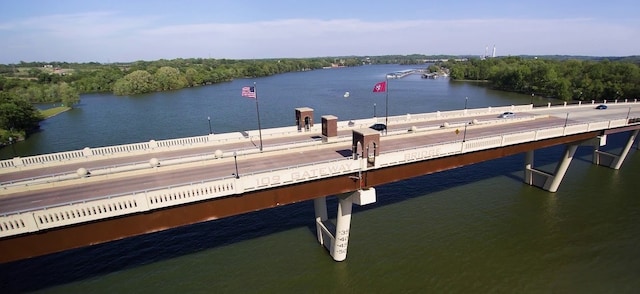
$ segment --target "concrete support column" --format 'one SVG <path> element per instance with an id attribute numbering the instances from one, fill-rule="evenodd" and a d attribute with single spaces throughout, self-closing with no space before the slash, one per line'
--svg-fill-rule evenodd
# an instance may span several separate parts
<path id="1" fill-rule="evenodd" d="M 326 197 L 322 197 L 314 199 L 314 205 L 316 225 L 316 229 L 318 241 L 320 244 L 324 244 L 323 229 L 323 223 L 328 220 L 327 208 L 326 203 Z"/>
<path id="2" fill-rule="evenodd" d="M 576 150 L 579 145 L 575 144 L 576 145 L 571 145 L 567 146 L 563 157 L 557 167 L 553 176 L 547 180 L 543 189 L 552 192 L 556 192 L 571 162 Z"/>
<path id="3" fill-rule="evenodd" d="M 613 169 L 620 169 L 622 165 L 633 145 L 633 144 L 637 137 L 640 130 L 632 131 L 628 140 L 625 146 L 619 155 L 599 150 L 598 146 L 595 147 L 593 158 L 593 163 L 598 165 L 607 166 Z"/>
<path id="4" fill-rule="evenodd" d="M 325 247 L 335 261 L 342 261 L 346 259 L 350 230 L 352 208 L 352 204 L 363 205 L 371 204 L 376 202 L 376 189 L 370 186 L 369 188 L 355 191 L 349 194 L 338 196 L 338 206 L 335 224 L 328 220 L 326 201 L 325 197 L 314 199 L 314 206 L 318 242 Z"/>
<path id="5" fill-rule="evenodd" d="M 318 241 L 327 249 L 332 257 L 336 261 L 342 261 L 346 259 L 350 228 L 353 199 L 353 194 L 338 196 L 339 201 L 335 225 L 328 220 L 326 202 L 325 197 L 314 199 L 314 206 L 316 217 L 316 224 Z"/>
<path id="6" fill-rule="evenodd" d="M 534 168 L 534 151 L 527 151 L 525 159 L 525 167 L 524 182 L 530 185 L 538 187 L 550 192 L 556 192 L 567 170 L 579 144 L 575 144 L 567 146 L 563 157 L 556 167 L 555 172 L 551 174 Z"/>
<path id="7" fill-rule="evenodd" d="M 620 169 L 633 144 L 640 130 L 635 130 L 631 133 L 627 143 L 621 153 L 617 160 L 610 167 L 617 170 Z"/>
<path id="8" fill-rule="evenodd" d="M 343 196 L 339 197 L 338 211 L 336 219 L 336 225 L 335 238 L 334 245 L 330 252 L 335 261 L 341 261 L 346 260 L 349 237 L 351 218 L 353 199 L 352 195 L 344 197 Z"/>
<path id="9" fill-rule="evenodd" d="M 525 161 L 525 165 L 524 182 L 530 185 L 533 185 L 533 169 L 534 155 L 534 151 L 532 150 L 526 152 Z"/>

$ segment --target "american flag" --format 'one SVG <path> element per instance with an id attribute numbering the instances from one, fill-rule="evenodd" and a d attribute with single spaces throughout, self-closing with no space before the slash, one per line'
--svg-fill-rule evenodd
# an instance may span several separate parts
<path id="1" fill-rule="evenodd" d="M 247 86 L 242 88 L 242 96 L 245 97 L 250 98 L 254 98 L 255 100 L 256 96 L 255 87 L 251 86 L 252 87 Z"/>

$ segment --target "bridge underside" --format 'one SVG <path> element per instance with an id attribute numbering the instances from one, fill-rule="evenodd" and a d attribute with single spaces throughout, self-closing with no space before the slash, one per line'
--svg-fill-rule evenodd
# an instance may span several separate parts
<path id="1" fill-rule="evenodd" d="M 353 177 L 341 176 L 277 188 L 247 193 L 241 195 L 216 199 L 144 213 L 99 221 L 13 237 L 0 240 L 0 263 L 8 262 L 106 242 L 191 224 L 212 220 L 322 197 L 356 191 L 362 187 Z M 485 161 L 552 146 L 577 142 L 597 137 L 602 132 L 590 132 L 580 134 L 463 154 L 368 171 L 363 174 L 364 187 L 372 187 Z"/>

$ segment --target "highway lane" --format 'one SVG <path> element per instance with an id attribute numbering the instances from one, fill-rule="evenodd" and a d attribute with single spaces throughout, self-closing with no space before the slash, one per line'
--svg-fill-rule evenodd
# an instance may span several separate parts
<path id="1" fill-rule="evenodd" d="M 161 167 L 140 172 L 130 172 L 68 181 L 55 188 L 42 188 L 34 187 L 34 191 L 18 192 L 0 196 L 0 213 L 6 213 L 30 209 L 38 207 L 55 205 L 99 197 L 149 189 L 153 189 L 175 185 L 179 185 L 213 179 L 231 177 L 235 170 L 235 164 L 232 156 L 222 159 L 218 159 L 177 166 Z M 237 159 L 240 176 L 248 173 L 331 160 L 335 160 L 350 156 L 351 141 L 340 143 L 326 144 L 313 148 L 293 149 L 286 152 L 269 152 L 261 154 L 240 155 Z M 454 127 L 444 130 L 419 133 L 401 136 L 381 136 L 381 152 L 430 145 L 444 142 L 461 141 L 463 137 L 462 128 L 456 133 Z M 538 128 L 561 126 L 565 123 L 564 119 L 552 117 L 526 121 L 480 126 L 468 126 L 466 133 L 467 139 L 491 136 L 502 133 L 509 133 L 527 131 Z"/>
<path id="2" fill-rule="evenodd" d="M 549 108 L 538 108 L 535 112 L 539 112 L 566 119 L 568 114 L 569 119 L 584 122 L 592 121 L 596 117 L 604 120 L 609 119 L 616 119 L 628 117 L 640 117 L 640 104 L 628 105 L 607 104 L 609 108 L 602 110 L 594 109 L 598 104 L 593 105 L 589 104 L 579 108 L 565 108 L 561 107 Z"/>
<path id="3" fill-rule="evenodd" d="M 152 158 L 156 158 L 161 161 L 170 159 L 201 155 L 213 155 L 215 151 L 219 149 L 224 151 L 237 150 L 259 149 L 248 139 L 244 142 L 218 144 L 214 143 L 208 146 L 204 146 L 174 150 L 167 150 L 163 148 L 159 148 L 146 154 L 128 155 L 117 155 L 111 158 L 105 158 L 101 159 L 99 156 L 91 157 L 85 161 L 74 160 L 67 162 L 61 162 L 57 165 L 35 169 L 29 169 L 17 171 L 6 174 L 0 174 L 0 182 L 6 182 L 57 174 L 74 173 L 80 168 L 93 169 L 110 167 L 138 163 L 148 163 Z M 293 138 L 298 141 L 318 141 L 309 133 L 305 133 Z M 282 143 L 291 142 L 284 138 L 262 140 L 266 145 L 274 145 Z"/>

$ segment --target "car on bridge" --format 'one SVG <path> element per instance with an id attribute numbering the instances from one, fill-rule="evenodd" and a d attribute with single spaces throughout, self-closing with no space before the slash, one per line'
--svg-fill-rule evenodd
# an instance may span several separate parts
<path id="1" fill-rule="evenodd" d="M 387 127 L 385 124 L 379 123 L 378 123 L 371 125 L 370 128 L 378 131 L 386 131 Z"/>
<path id="2" fill-rule="evenodd" d="M 609 108 L 606 106 L 608 105 L 602 104 L 601 104 L 596 107 L 595 108 L 595 109 L 602 110 Z"/>
<path id="3" fill-rule="evenodd" d="M 497 117 L 502 118 L 511 118 L 515 117 L 515 113 L 511 112 L 505 112 L 501 114 Z"/>

